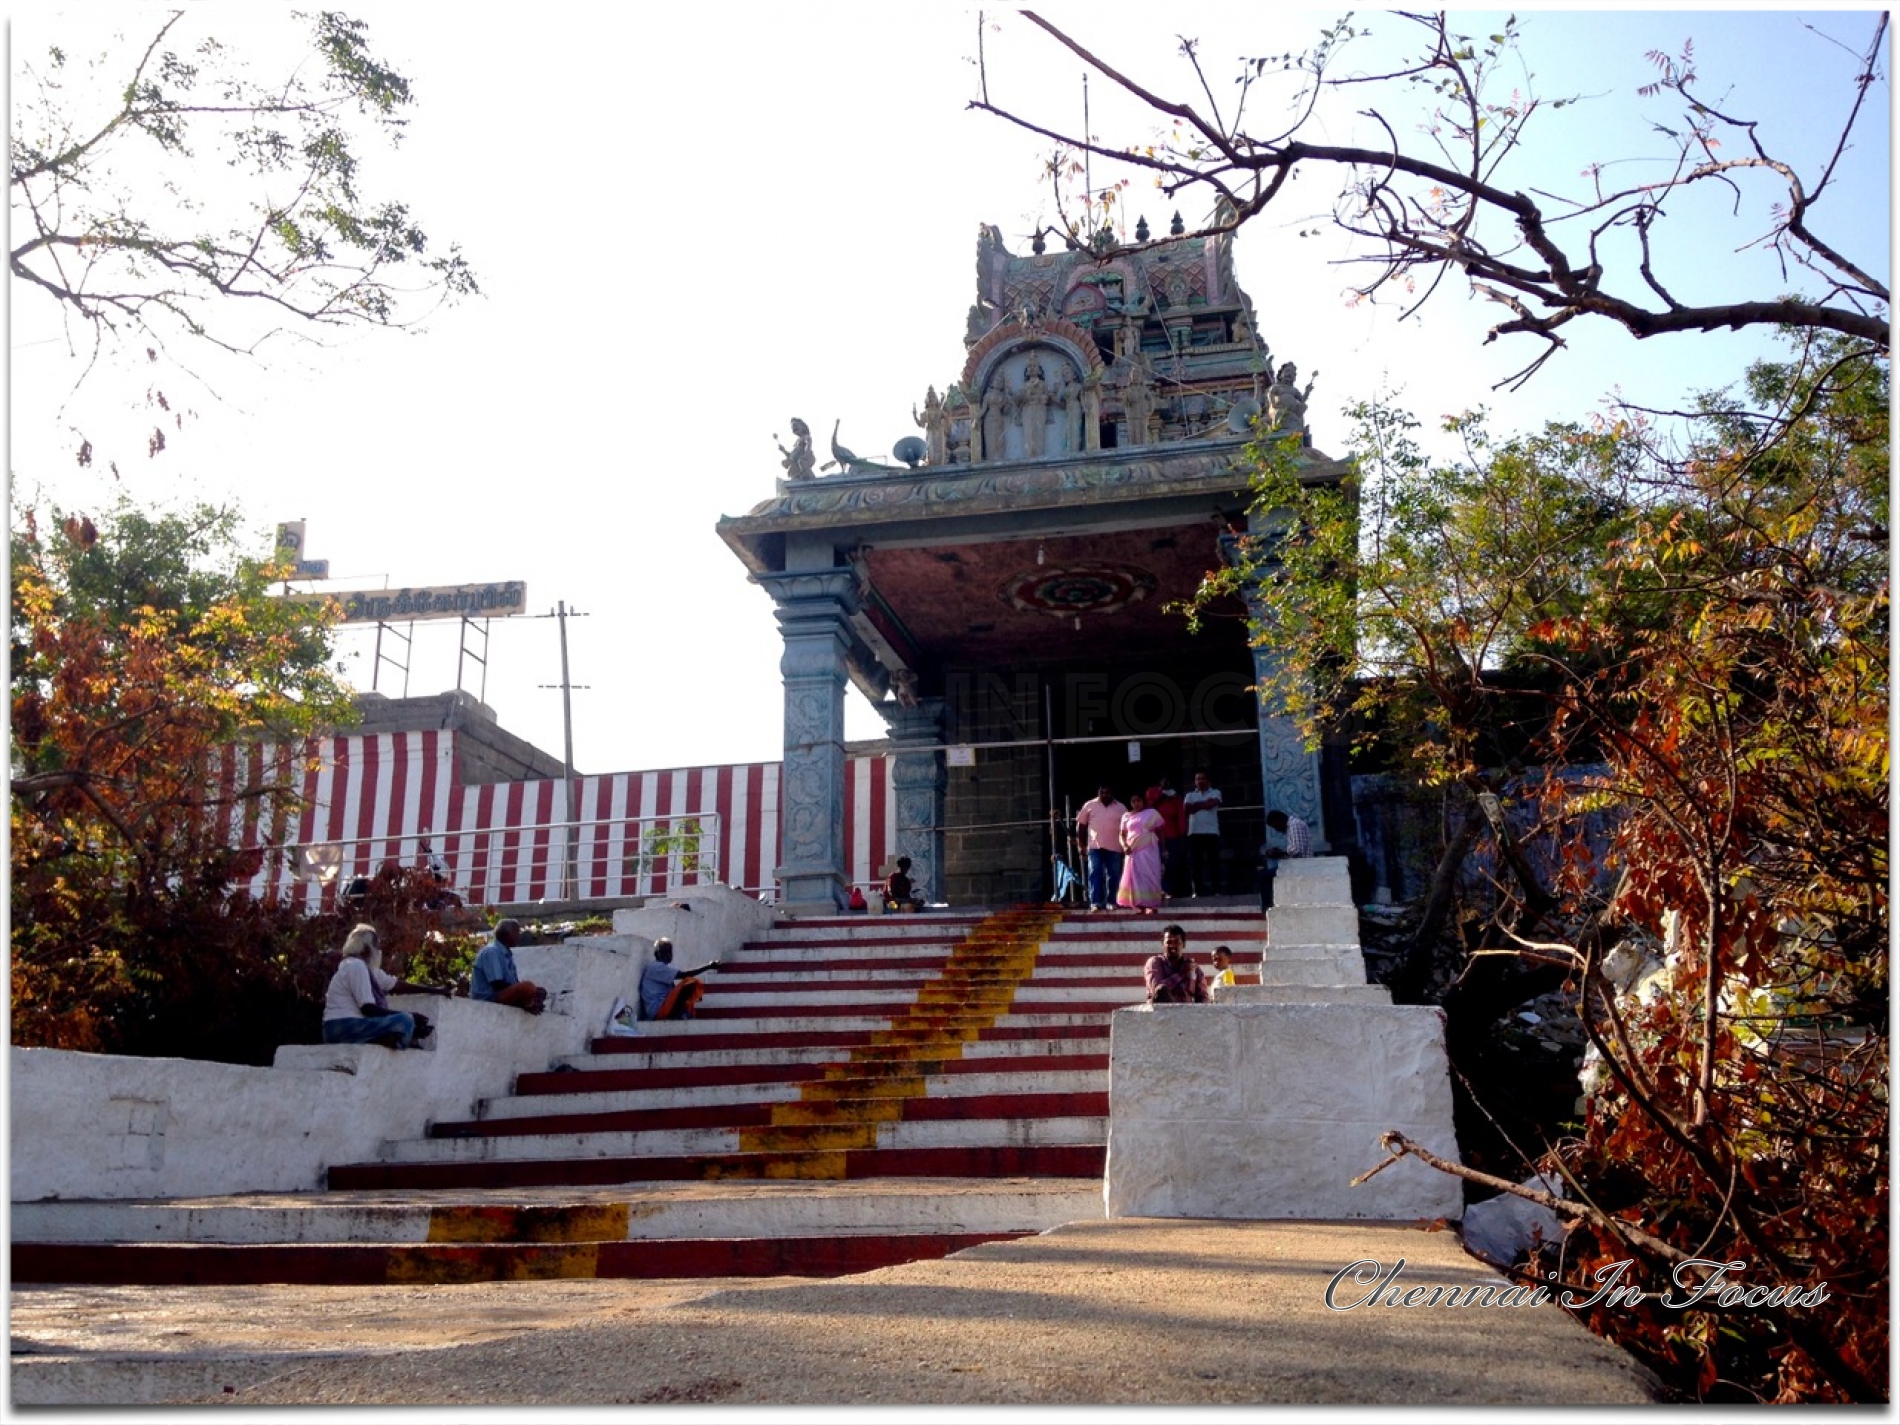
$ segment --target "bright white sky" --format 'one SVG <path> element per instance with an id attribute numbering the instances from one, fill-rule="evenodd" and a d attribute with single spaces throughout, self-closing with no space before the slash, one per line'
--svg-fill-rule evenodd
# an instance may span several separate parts
<path id="1" fill-rule="evenodd" d="M 438 242 L 460 241 L 486 295 L 435 316 L 421 333 L 366 332 L 322 351 L 285 348 L 265 372 L 206 364 L 222 399 L 191 394 L 198 417 L 161 457 L 121 459 L 124 488 L 140 499 L 235 499 L 261 533 L 283 518 L 308 520 L 308 551 L 352 587 L 525 579 L 533 610 L 581 609 L 571 633 L 576 761 L 587 772 L 777 758 L 780 748 L 779 646 L 769 602 L 713 533 L 714 522 L 771 496 L 790 415 L 872 457 L 912 432 L 911 404 L 958 375 L 979 222 L 997 222 L 1015 250 L 1049 210 L 1038 139 L 964 108 L 975 84 L 976 12 L 949 5 L 542 6 L 522 12 L 377 0 L 348 7 L 419 96 L 403 147 L 368 155 L 365 188 L 406 199 Z M 1342 404 L 1393 385 L 1426 417 L 1487 403 L 1502 430 L 1591 412 L 1612 389 L 1656 407 L 1729 380 L 1772 344 L 1761 335 L 1636 340 L 1592 326 L 1516 397 L 1488 390 L 1535 353 L 1526 340 L 1480 345 L 1496 313 L 1451 285 L 1403 326 L 1394 305 L 1348 305 L 1338 237 L 1297 238 L 1332 198 L 1317 172 L 1239 239 L 1238 266 L 1274 355 L 1319 376 L 1310 417 L 1320 448 L 1342 454 Z M 1707 86 L 1811 174 L 1836 130 L 1873 12 L 1520 13 L 1531 92 L 1585 101 L 1540 119 L 1510 181 L 1573 193 L 1590 158 L 1623 159 L 1612 179 L 1662 172 L 1679 106 L 1633 93 L 1655 76 L 1644 52 L 1693 44 Z M 112 499 L 112 477 L 74 466 L 70 422 L 101 431 L 144 389 L 105 373 L 67 401 L 75 375 L 49 301 L 16 288 L 11 307 L 13 498 L 86 510 Z M 1223 98 L 1235 58 L 1305 48 L 1330 16 L 1235 6 L 1090 4 L 1050 12 L 1099 53 L 1169 95 L 1192 92 L 1171 36 L 1195 34 Z M 1688 299 L 1775 295 L 1785 284 L 1769 258 L 1730 255 L 1766 228 L 1765 199 L 1752 192 L 1733 222 L 1676 205 L 1683 228 L 1663 243 L 1666 278 Z M 552 619 L 497 622 L 485 695 L 505 726 L 559 755 L 561 665 Z M 987 33 L 992 98 L 1061 126 L 1080 118 L 1081 65 L 1006 11 Z M 1884 277 L 1890 240 L 1886 83 L 1817 227 Z M 455 683 L 455 623 L 419 624 L 408 689 L 429 694 Z M 260 5 L 243 17 L 206 4 L 187 18 L 239 47 L 296 32 Z M 81 49 L 78 21 L 34 13 L 11 22 L 14 66 L 57 41 Z M 1096 133 L 1132 142 L 1145 135 L 1098 80 L 1091 92 Z M 98 6 L 143 43 L 162 11 Z M 1134 191 L 1129 206 L 1163 231 L 1173 204 Z M 882 723 L 851 693 L 851 735 L 879 736 Z M 1397 34 L 1400 21 L 1361 13 L 1360 21 Z M 1472 32 L 1496 30 L 1500 16 L 1472 14 Z"/>

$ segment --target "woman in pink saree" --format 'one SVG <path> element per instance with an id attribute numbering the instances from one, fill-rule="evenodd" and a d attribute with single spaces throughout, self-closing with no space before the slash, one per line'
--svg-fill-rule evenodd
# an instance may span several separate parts
<path id="1" fill-rule="evenodd" d="M 1129 809 L 1122 819 L 1120 837 L 1125 856 L 1123 873 L 1117 895 L 1117 904 L 1152 915 L 1164 903 L 1160 834 L 1165 822 L 1160 812 L 1147 807 L 1142 796 L 1134 793 L 1129 799 Z"/>

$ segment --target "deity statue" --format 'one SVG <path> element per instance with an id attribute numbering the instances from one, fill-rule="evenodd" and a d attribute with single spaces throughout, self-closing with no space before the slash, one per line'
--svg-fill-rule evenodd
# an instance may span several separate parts
<path id="1" fill-rule="evenodd" d="M 1082 441 L 1076 446 L 1078 450 L 1094 451 L 1100 448 L 1101 398 L 1102 372 L 1096 371 L 1085 374 L 1081 387 L 1081 407 Z"/>
<path id="2" fill-rule="evenodd" d="M 1249 345 L 1253 344 L 1254 336 L 1246 311 L 1242 309 L 1235 317 L 1232 339 L 1232 343 Z"/>
<path id="3" fill-rule="evenodd" d="M 778 446 L 784 458 L 781 462 L 787 473 L 786 478 L 792 480 L 809 480 L 815 478 L 813 442 L 809 428 L 802 419 L 795 417 L 789 422 L 794 438 L 794 446 L 788 449 L 782 445 Z"/>
<path id="4" fill-rule="evenodd" d="M 1131 446 L 1144 445 L 1149 442 L 1149 423 L 1155 409 L 1154 393 L 1141 366 L 1137 364 L 1130 369 L 1123 392 L 1123 404 L 1128 435 L 1126 443 Z"/>
<path id="5" fill-rule="evenodd" d="M 1026 458 L 1039 458 L 1044 452 L 1047 412 L 1050 391 L 1040 362 L 1032 357 L 1025 366 L 1023 386 L 1018 394 L 1017 402 L 1021 415 Z"/>
<path id="6" fill-rule="evenodd" d="M 928 388 L 922 415 L 913 407 L 913 422 L 924 430 L 927 449 L 926 464 L 934 466 L 946 463 L 948 417 L 945 405 L 936 392 L 933 384 Z"/>
<path id="7" fill-rule="evenodd" d="M 1123 306 L 1123 321 L 1116 334 L 1118 356 L 1135 359 L 1140 353 L 1142 327 L 1149 309 L 1146 299 L 1138 292 L 1125 300 Z"/>
<path id="8" fill-rule="evenodd" d="M 1290 360 L 1280 367 L 1267 394 L 1266 427 L 1271 431 L 1288 432 L 1304 430 L 1307 399 L 1313 384 L 1310 379 L 1304 391 L 1297 386 L 1297 367 Z"/>
<path id="9" fill-rule="evenodd" d="M 1064 448 L 1069 452 L 1081 452 L 1084 447 L 1085 398 L 1084 393 L 1084 383 L 1071 380 L 1064 385 L 1059 396 L 1062 429 L 1064 437 Z"/>
<path id="10" fill-rule="evenodd" d="M 1011 402 L 1006 382 L 1000 369 L 991 379 L 983 396 L 981 406 L 981 449 L 975 457 L 980 460 L 998 460 L 1005 457 L 1005 424 Z"/>

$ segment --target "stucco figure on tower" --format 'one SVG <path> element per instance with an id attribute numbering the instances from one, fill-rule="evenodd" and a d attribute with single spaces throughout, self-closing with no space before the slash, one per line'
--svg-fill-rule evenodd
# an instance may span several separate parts
<path id="1" fill-rule="evenodd" d="M 808 425 L 800 418 L 794 417 L 789 421 L 795 444 L 789 449 L 779 444 L 783 458 L 781 462 L 786 472 L 786 478 L 798 481 L 816 479 L 812 438 Z"/>
<path id="2" fill-rule="evenodd" d="M 1297 366 L 1289 360 L 1280 367 L 1268 392 L 1266 427 L 1273 431 L 1287 433 L 1304 430 L 1306 425 L 1307 396 L 1312 386 L 1310 379 L 1304 391 L 1297 386 Z"/>
<path id="3" fill-rule="evenodd" d="M 913 422 L 925 431 L 927 465 L 937 466 L 946 463 L 948 418 L 944 403 L 939 397 L 933 384 L 927 390 L 922 415 L 913 404 Z"/>
<path id="4" fill-rule="evenodd" d="M 1025 367 L 1023 385 L 1017 397 L 1017 405 L 1020 413 L 1026 459 L 1040 458 L 1044 452 L 1047 417 L 1050 391 L 1040 362 L 1032 357 Z"/>

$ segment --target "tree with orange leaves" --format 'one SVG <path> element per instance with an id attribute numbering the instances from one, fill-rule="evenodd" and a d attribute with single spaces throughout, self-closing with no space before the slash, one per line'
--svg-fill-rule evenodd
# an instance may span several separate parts
<path id="1" fill-rule="evenodd" d="M 1556 1274 L 1592 1327 L 1643 1356 L 1687 1398 L 1872 1403 L 1886 1399 L 1889 1276 L 1889 375 L 1884 353 L 1859 342 L 1796 333 L 1793 360 L 1756 364 L 1736 390 L 1711 394 L 1670 440 L 1640 415 L 1497 442 L 1463 419 L 1463 458 L 1428 459 L 1401 413 L 1373 407 L 1362 418 L 1356 479 L 1340 489 L 1302 486 L 1286 452 L 1263 440 L 1255 505 L 1274 528 L 1245 538 L 1207 592 L 1247 592 L 1258 611 L 1253 634 L 1275 654 L 1281 693 L 1316 739 L 1348 708 L 1412 763 L 1421 782 L 1469 809 L 1447 846 L 1413 946 L 1433 956 L 1453 1065 L 1474 1079 L 1503 1017 L 1535 995 L 1562 990 L 1587 1037 L 1585 1112 L 1514 1128 L 1511 1176 L 1438 1159 L 1395 1132 L 1387 1144 L 1492 1190 L 1534 1197 L 1572 1225 L 1555 1253 L 1526 1269 Z M 1431 928 L 1432 907 L 1474 847 L 1495 855 L 1496 881 L 1449 939 Z M 1594 1284 L 1619 1265 L 1639 1301 L 1593 1302 Z M 1562 1198 L 1519 1186 L 1531 1171 L 1565 1182 Z M 1497 1086 L 1466 1084 L 1477 1103 Z"/>
<path id="2" fill-rule="evenodd" d="M 254 805 L 268 821 L 274 801 L 295 797 L 295 788 L 272 782 L 219 786 L 211 764 L 219 746 L 248 737 L 288 743 L 352 719 L 349 691 L 333 668 L 324 609 L 268 596 L 274 565 L 238 554 L 235 513 L 206 506 L 152 516 L 123 502 L 99 520 L 22 510 L 12 538 L 11 839 L 13 1042 L 85 1049 L 133 1048 L 207 986 L 256 969 L 231 941 L 244 939 L 258 965 L 270 964 L 272 939 L 300 937 L 301 927 L 232 904 L 227 888 L 245 875 L 244 854 L 217 833 L 220 807 Z"/>

